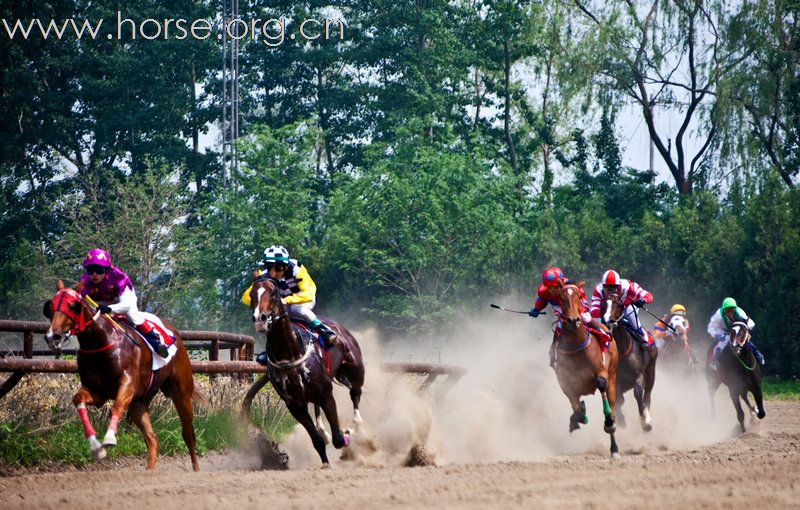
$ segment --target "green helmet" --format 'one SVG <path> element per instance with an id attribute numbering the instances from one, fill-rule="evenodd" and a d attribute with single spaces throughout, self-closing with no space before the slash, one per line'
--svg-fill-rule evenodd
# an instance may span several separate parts
<path id="1" fill-rule="evenodd" d="M 737 308 L 737 304 L 734 298 L 730 297 L 726 297 L 723 301 L 721 306 L 722 310 L 728 309 L 731 308 Z"/>

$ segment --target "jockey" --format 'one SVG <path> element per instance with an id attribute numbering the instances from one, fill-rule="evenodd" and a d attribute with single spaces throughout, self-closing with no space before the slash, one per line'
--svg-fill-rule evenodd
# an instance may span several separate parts
<path id="1" fill-rule="evenodd" d="M 318 319 L 316 315 L 312 310 L 316 303 L 316 286 L 305 267 L 295 259 L 291 259 L 287 250 L 282 245 L 272 245 L 264 251 L 264 257 L 260 264 L 268 273 L 270 277 L 278 281 L 280 295 L 290 317 L 297 317 L 309 323 L 313 328 L 326 342 L 329 347 L 335 345 L 337 338 L 336 333 Z M 250 295 L 252 284 L 243 294 L 242 301 L 245 305 L 250 306 L 251 302 Z M 259 270 L 259 275 L 264 273 Z"/>
<path id="2" fill-rule="evenodd" d="M 748 330 L 752 331 L 755 326 L 754 322 L 742 309 L 738 307 L 735 298 L 727 297 L 723 300 L 721 307 L 713 313 L 708 324 L 707 331 L 715 340 L 714 348 L 709 367 L 715 370 L 718 368 L 718 361 L 719 355 L 729 342 L 730 328 L 733 322 L 738 321 L 746 323 Z M 750 339 L 749 347 L 759 364 L 763 366 L 766 363 L 764 357 Z"/>
<path id="3" fill-rule="evenodd" d="M 110 257 L 106 251 L 101 249 L 92 249 L 87 252 L 82 264 L 86 271 L 82 276 L 80 280 L 81 289 L 80 294 L 82 298 L 88 296 L 98 303 L 99 310 L 105 314 L 117 313 L 127 315 L 128 319 L 154 349 L 157 354 L 163 358 L 168 357 L 168 350 L 151 323 L 146 321 L 142 313 L 138 310 L 136 294 L 132 282 L 126 274 L 111 264 Z"/>
<path id="4" fill-rule="evenodd" d="M 560 318 L 562 314 L 560 297 L 554 293 L 554 289 L 559 288 L 561 284 L 573 283 L 565 277 L 561 269 L 557 267 L 550 267 L 542 273 L 542 283 L 538 288 L 534 306 L 529 313 L 529 316 L 536 318 L 549 304 L 552 308 L 556 318 Z M 603 346 L 612 339 L 605 331 L 605 326 L 596 327 L 592 322 L 588 309 L 587 299 L 581 287 L 582 314 L 581 318 L 584 325 Z M 561 322 L 557 323 L 553 341 L 550 348 L 550 367 L 555 369 L 556 363 L 556 341 L 561 332 Z"/>
<path id="5" fill-rule="evenodd" d="M 673 332 L 665 324 L 671 324 L 671 320 L 676 316 L 680 316 L 684 318 L 684 323 L 686 324 L 685 331 L 687 335 L 690 331 L 690 326 L 689 321 L 685 318 L 686 312 L 686 308 L 680 304 L 674 304 L 671 308 L 669 314 L 664 314 L 661 318 L 661 322 L 655 323 L 653 334 L 656 340 L 656 344 L 659 349 L 663 348 L 667 341 L 673 336 Z"/>
<path id="6" fill-rule="evenodd" d="M 643 328 L 639 320 L 637 309 L 653 301 L 653 295 L 635 282 L 626 279 L 622 279 L 616 271 L 609 269 L 603 274 L 601 282 L 594 288 L 591 304 L 590 315 L 600 322 L 600 310 L 602 302 L 608 292 L 616 294 L 622 299 L 624 310 L 622 321 L 623 326 L 638 339 L 643 347 L 643 364 L 646 366 L 654 355 L 655 344 L 650 333 Z"/>

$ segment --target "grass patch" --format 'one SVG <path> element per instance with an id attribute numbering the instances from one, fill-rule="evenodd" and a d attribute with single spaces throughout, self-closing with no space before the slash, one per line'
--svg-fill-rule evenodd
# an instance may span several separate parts
<path id="1" fill-rule="evenodd" d="M 76 389 L 70 376 L 56 376 L 49 378 L 27 378 L 4 399 L 8 407 L 0 411 L 0 465 L 33 467 L 40 464 L 53 462 L 81 466 L 91 462 L 91 455 L 78 417 L 71 402 L 71 395 Z M 219 377 L 212 386 L 207 380 L 195 380 L 208 402 L 201 408 L 195 407 L 194 427 L 196 435 L 198 454 L 237 447 L 246 443 L 248 436 L 246 427 L 239 418 L 239 407 L 250 384 Z M 271 439 L 280 442 L 293 429 L 295 422 L 273 390 L 269 386 L 254 399 L 251 411 L 252 422 Z M 150 408 L 151 420 L 159 441 L 159 455 L 187 455 L 188 451 L 183 441 L 179 419 L 171 402 L 162 396 L 157 396 Z M 147 451 L 142 435 L 136 426 L 124 419 L 119 422 L 117 447 L 108 450 L 109 459 L 145 456 Z M 89 408 L 90 418 L 100 440 L 104 437 L 110 414 L 110 405 L 99 409 Z"/>
<path id="2" fill-rule="evenodd" d="M 762 383 L 762 389 L 764 394 L 764 398 L 768 399 L 777 400 L 800 401 L 800 380 L 796 379 L 790 379 L 782 380 L 777 377 L 771 376 L 763 378 Z"/>

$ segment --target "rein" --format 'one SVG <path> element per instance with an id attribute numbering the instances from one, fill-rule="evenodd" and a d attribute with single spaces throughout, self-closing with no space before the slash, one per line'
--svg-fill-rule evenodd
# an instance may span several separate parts
<path id="1" fill-rule="evenodd" d="M 314 350 L 313 342 L 309 342 L 305 352 L 302 357 L 294 361 L 274 363 L 267 355 L 267 360 L 269 365 L 277 369 L 282 370 L 293 368 L 305 362 L 310 356 Z"/>
<path id="2" fill-rule="evenodd" d="M 744 360 L 741 359 L 733 350 L 733 339 L 731 339 L 730 344 L 730 348 L 734 356 L 745 369 L 749 371 L 753 371 L 757 365 L 757 361 L 753 355 L 753 367 L 748 367 Z M 738 324 L 742 327 L 744 327 L 747 332 L 745 333 L 747 336 L 744 343 L 741 347 L 743 349 L 747 347 L 748 351 L 747 342 L 748 344 L 750 335 L 745 323 L 739 321 L 735 321 L 734 325 Z"/>

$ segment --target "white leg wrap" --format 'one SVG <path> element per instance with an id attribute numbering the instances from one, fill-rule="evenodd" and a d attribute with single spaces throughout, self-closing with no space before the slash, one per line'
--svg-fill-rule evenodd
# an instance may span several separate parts
<path id="1" fill-rule="evenodd" d="M 117 440 L 116 435 L 114 431 L 109 429 L 106 434 L 104 438 L 102 446 L 105 447 L 112 446 L 116 446 L 117 444 Z"/>

